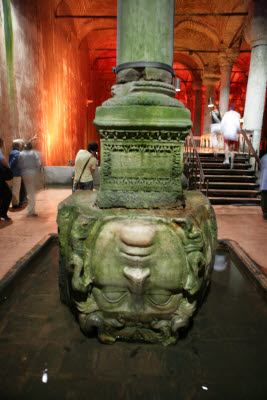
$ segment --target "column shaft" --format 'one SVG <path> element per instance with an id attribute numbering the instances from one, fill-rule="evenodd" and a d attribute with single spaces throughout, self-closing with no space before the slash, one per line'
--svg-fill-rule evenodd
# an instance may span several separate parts
<path id="1" fill-rule="evenodd" d="M 202 84 L 201 81 L 199 85 L 195 87 L 195 101 L 194 120 L 194 136 L 200 136 L 201 134 L 201 126 L 202 106 Z"/>
<path id="2" fill-rule="evenodd" d="M 254 131 L 253 138 L 253 146 L 256 151 L 260 149 L 261 133 L 263 118 L 265 101 L 267 77 L 267 45 L 263 45 L 259 45 L 252 48 L 250 65 L 246 97 L 244 116 L 244 129 L 252 130 Z"/>
<path id="3" fill-rule="evenodd" d="M 230 84 L 232 65 L 233 64 L 221 67 L 221 83 L 220 94 L 219 107 L 221 115 L 222 117 L 228 110 L 229 104 Z"/>

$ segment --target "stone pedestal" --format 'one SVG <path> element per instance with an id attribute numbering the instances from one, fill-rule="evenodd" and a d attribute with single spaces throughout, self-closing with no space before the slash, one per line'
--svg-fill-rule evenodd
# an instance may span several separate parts
<path id="1" fill-rule="evenodd" d="M 166 345 L 175 343 L 179 335 L 179 329 L 188 325 L 190 319 L 200 303 L 208 285 L 214 261 L 216 245 L 216 220 L 209 202 L 200 192 L 189 191 L 185 192 L 185 210 L 142 210 L 110 209 L 102 210 L 94 206 L 96 193 L 88 191 L 78 191 L 60 204 L 57 221 L 59 228 L 60 250 L 60 267 L 59 280 L 61 300 L 71 307 L 77 318 L 83 332 L 88 335 L 97 334 L 100 341 L 104 343 L 112 343 L 117 340 L 140 341 L 151 343 L 159 342 Z"/>
<path id="2" fill-rule="evenodd" d="M 182 157 L 184 140 L 190 131 L 192 124 L 189 110 L 183 108 L 176 99 L 169 97 L 169 94 L 176 94 L 173 86 L 166 83 L 150 82 L 133 82 L 126 87 L 127 83 L 112 89 L 116 92 L 113 99 L 109 100 L 97 109 L 94 123 L 99 133 L 101 144 L 101 172 L 100 189 L 95 203 L 102 208 L 117 207 L 137 208 L 162 207 L 167 206 L 172 208 L 184 204 L 181 182 L 181 177 L 183 166 L 183 161 Z M 157 94 L 149 92 L 152 89 L 156 90 Z"/>

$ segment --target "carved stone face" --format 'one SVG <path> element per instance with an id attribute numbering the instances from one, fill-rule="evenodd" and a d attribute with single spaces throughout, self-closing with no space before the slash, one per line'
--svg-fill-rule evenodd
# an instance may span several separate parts
<path id="1" fill-rule="evenodd" d="M 92 293 L 100 309 L 105 313 L 115 313 L 127 320 L 145 323 L 150 321 L 154 318 L 165 319 L 177 310 L 181 301 L 184 278 L 184 266 L 187 262 L 185 252 L 181 241 L 176 232 L 165 224 L 134 220 L 120 221 L 112 221 L 105 224 L 96 241 L 92 259 L 92 272 L 93 288 Z"/>
<path id="2" fill-rule="evenodd" d="M 89 335 L 97 333 L 99 339 L 106 343 L 112 343 L 118 339 L 132 341 L 142 341 L 167 345 L 177 342 L 179 328 L 187 325 L 208 285 L 216 248 L 216 223 L 212 209 L 202 195 L 189 192 L 186 214 L 178 208 L 168 211 L 157 210 L 145 211 L 128 211 L 100 210 L 87 203 L 89 198 L 85 192 L 70 197 L 60 209 L 58 218 L 60 245 L 60 289 L 61 299 L 73 309 L 76 314 L 83 332 Z"/>
<path id="3" fill-rule="evenodd" d="M 172 221 L 159 219 L 149 220 L 138 218 L 129 218 L 125 219 L 109 217 L 100 223 L 89 223 L 81 217 L 75 220 L 72 230 L 72 236 L 79 240 L 73 242 L 74 248 L 72 280 L 72 287 L 77 292 L 87 293 L 87 300 L 75 302 L 79 313 L 79 319 L 82 330 L 89 335 L 97 327 L 99 340 L 108 343 L 115 341 L 119 337 L 125 340 L 142 340 L 150 342 L 161 342 L 168 344 L 175 342 L 177 338 L 177 329 L 187 324 L 196 307 L 196 299 L 189 299 L 200 289 L 203 280 L 199 273 L 203 271 L 204 264 L 203 249 L 203 238 L 200 229 L 191 221 Z M 190 296 L 185 295 L 186 291 Z"/>

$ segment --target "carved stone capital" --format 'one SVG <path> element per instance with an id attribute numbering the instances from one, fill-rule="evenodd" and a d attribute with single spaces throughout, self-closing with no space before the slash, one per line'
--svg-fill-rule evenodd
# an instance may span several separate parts
<path id="1" fill-rule="evenodd" d="M 203 85 L 207 87 L 216 87 L 220 80 L 220 75 L 213 73 L 205 73 L 203 76 Z"/>
<path id="2" fill-rule="evenodd" d="M 219 59 L 220 69 L 222 72 L 222 69 L 229 69 L 231 70 L 234 63 L 238 57 L 240 52 L 239 53 L 239 49 L 222 49 L 220 53 L 219 54 Z"/>

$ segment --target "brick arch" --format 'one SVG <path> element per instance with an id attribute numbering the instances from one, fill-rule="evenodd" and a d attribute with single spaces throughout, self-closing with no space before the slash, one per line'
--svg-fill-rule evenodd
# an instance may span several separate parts
<path id="1" fill-rule="evenodd" d="M 213 49 L 215 49 L 219 46 L 220 42 L 220 37 L 218 32 L 209 24 L 196 18 L 185 18 L 180 20 L 175 24 L 175 28 L 174 32 L 178 35 L 178 30 L 181 35 L 181 32 L 186 30 L 189 34 L 191 31 L 191 35 L 188 37 L 182 37 L 188 41 L 191 40 L 191 45 L 195 45 L 194 37 L 197 35 L 200 37 L 200 46 L 201 44 L 205 45 L 207 43 L 212 45 Z"/>

